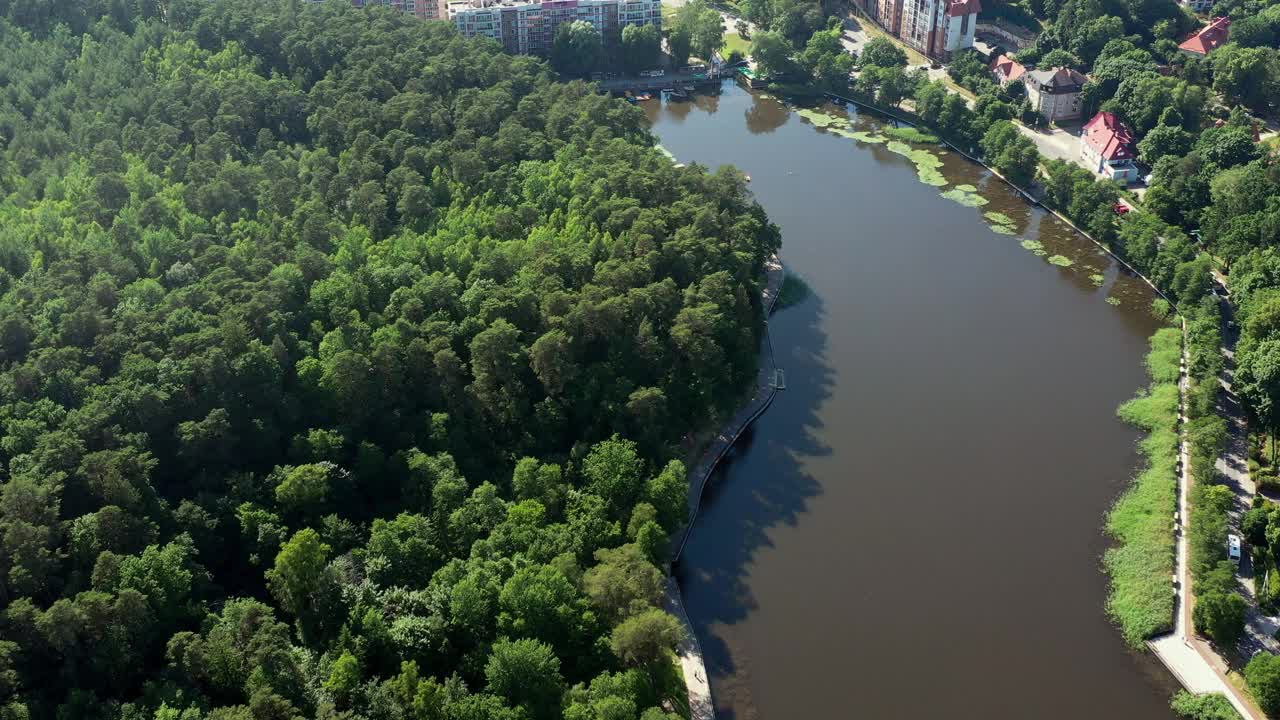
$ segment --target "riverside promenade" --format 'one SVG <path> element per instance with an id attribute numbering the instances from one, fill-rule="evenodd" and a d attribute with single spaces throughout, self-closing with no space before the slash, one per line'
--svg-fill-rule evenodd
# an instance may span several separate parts
<path id="1" fill-rule="evenodd" d="M 1183 319 L 1184 338 L 1179 382 L 1180 400 L 1179 419 L 1180 431 L 1176 544 L 1175 591 L 1176 599 L 1175 626 L 1172 632 L 1149 640 L 1147 645 L 1187 690 L 1195 694 L 1222 693 L 1242 717 L 1251 720 L 1266 720 L 1264 716 L 1252 701 L 1237 690 L 1226 678 L 1227 664 L 1206 642 L 1194 633 L 1192 621 L 1192 608 L 1194 600 L 1191 594 L 1192 581 L 1189 568 L 1188 528 L 1189 514 L 1188 502 L 1192 479 L 1190 472 L 1189 442 L 1186 436 L 1187 425 L 1186 406 L 1189 383 L 1186 323 Z"/>
<path id="2" fill-rule="evenodd" d="M 673 557 L 673 563 L 679 560 L 697 517 L 705 487 L 719 462 L 749 425 L 769 407 L 778 391 L 777 374 L 768 327 L 768 318 L 775 306 L 783 283 L 785 271 L 779 257 L 775 254 L 766 261 L 767 283 L 761 294 L 765 320 L 759 369 L 754 395 L 722 428 L 705 450 L 696 466 L 690 471 L 689 518 Z M 686 638 L 676 647 L 688 691 L 691 720 L 714 720 L 715 714 L 708 676 L 700 645 L 683 604 L 681 591 L 674 576 L 667 579 L 664 595 L 664 607 L 682 622 Z"/>

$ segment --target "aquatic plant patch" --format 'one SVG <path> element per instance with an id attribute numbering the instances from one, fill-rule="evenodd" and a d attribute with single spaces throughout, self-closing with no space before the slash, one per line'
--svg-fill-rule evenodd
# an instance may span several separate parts
<path id="1" fill-rule="evenodd" d="M 1028 239 L 1024 239 L 1020 241 L 1021 247 L 1032 252 L 1036 255 L 1040 257 L 1047 255 L 1047 252 L 1044 250 L 1043 245 L 1040 241 Z"/>
<path id="2" fill-rule="evenodd" d="M 829 131 L 839 136 L 851 139 L 868 144 L 883 144 L 887 141 L 885 137 L 862 131 L 856 131 L 843 128 L 832 127 Z"/>
<path id="3" fill-rule="evenodd" d="M 1104 565 L 1111 580 L 1106 612 L 1118 624 L 1130 647 L 1141 648 L 1145 639 L 1173 628 L 1174 598 L 1170 582 L 1174 566 L 1175 536 L 1169 513 L 1176 503 L 1179 393 L 1177 379 L 1182 337 L 1178 329 L 1164 328 L 1153 334 L 1147 365 L 1152 382 L 1149 388 L 1120 407 L 1118 414 L 1121 419 L 1142 429 L 1148 434 L 1138 445 L 1145 458 L 1145 467 L 1108 513 L 1106 530 L 1117 542 L 1104 554 Z M 1119 304 L 1119 299 L 1107 297 L 1108 304 Z"/>
<path id="4" fill-rule="evenodd" d="M 1071 259 L 1061 255 L 1054 255 L 1048 258 L 1048 263 L 1061 267 L 1070 267 L 1075 263 Z"/>
<path id="5" fill-rule="evenodd" d="M 995 211 L 987 211 L 982 214 L 987 220 L 995 224 L 1013 226 L 1011 225 L 1016 225 L 1016 221 L 1008 215 Z"/>
<path id="6" fill-rule="evenodd" d="M 802 108 L 795 111 L 797 114 L 804 118 L 817 127 L 825 129 L 832 127 L 844 127 L 849 125 L 849 119 L 832 115 L 813 109 Z"/>
<path id="7" fill-rule="evenodd" d="M 1104 300 L 1109 304 L 1115 306 L 1120 306 L 1123 302 L 1117 297 L 1113 296 L 1109 296 Z"/>
<path id="8" fill-rule="evenodd" d="M 901 141 L 894 140 L 888 142 L 886 146 L 890 151 L 910 159 L 916 167 L 918 177 L 922 183 L 938 187 L 946 186 L 947 182 L 940 170 L 943 164 L 939 158 L 928 150 L 915 148 Z"/>
<path id="9" fill-rule="evenodd" d="M 1101 274 L 1094 273 L 1089 276 L 1090 280 L 1095 287 L 1100 287 L 1104 284 L 1105 280 L 1105 276 Z"/>
<path id="10" fill-rule="evenodd" d="M 942 193 L 942 197 L 966 206 L 975 208 L 987 205 L 989 201 L 973 192 L 969 191 L 965 191 L 962 187 L 957 187 Z"/>

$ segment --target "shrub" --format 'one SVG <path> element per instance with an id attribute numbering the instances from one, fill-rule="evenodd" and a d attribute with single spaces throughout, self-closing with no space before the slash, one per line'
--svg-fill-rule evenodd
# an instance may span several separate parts
<path id="1" fill-rule="evenodd" d="M 1240 716 L 1226 696 L 1220 693 L 1209 693 L 1196 695 L 1181 689 L 1173 698 L 1171 702 L 1171 708 L 1179 715 L 1190 720 L 1239 720 Z"/>
<path id="2" fill-rule="evenodd" d="M 1244 672 L 1248 688 L 1263 711 L 1269 715 L 1280 714 L 1280 656 L 1264 653 L 1254 657 L 1247 665 Z"/>

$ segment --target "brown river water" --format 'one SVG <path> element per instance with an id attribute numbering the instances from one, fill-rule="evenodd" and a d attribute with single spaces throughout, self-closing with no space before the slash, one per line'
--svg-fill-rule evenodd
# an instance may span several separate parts
<path id="1" fill-rule="evenodd" d="M 1060 221 L 1023 201 L 988 171 L 952 153 L 941 154 L 946 188 L 922 183 L 911 160 L 881 144 L 865 144 L 820 128 L 779 101 L 726 84 L 723 94 L 676 104 L 644 102 L 657 137 L 682 162 L 736 166 L 752 177 L 751 188 L 783 232 L 785 265 L 811 289 L 804 301 L 776 312 L 770 324 L 778 365 L 785 370 L 786 388 L 714 478 L 678 569 L 690 615 L 705 651 L 719 717 L 732 720 L 860 718 L 1085 719 L 1169 720 L 1175 682 L 1152 656 L 1129 651 L 1105 615 L 1104 515 L 1138 467 L 1137 431 L 1116 419 L 1115 408 L 1147 383 L 1141 359 L 1157 323 L 1149 313 L 1152 291 Z M 990 204 L 974 208 L 940 195 L 958 185 L 970 185 Z M 880 132 L 888 125 L 868 115 L 851 114 L 844 131 Z"/>

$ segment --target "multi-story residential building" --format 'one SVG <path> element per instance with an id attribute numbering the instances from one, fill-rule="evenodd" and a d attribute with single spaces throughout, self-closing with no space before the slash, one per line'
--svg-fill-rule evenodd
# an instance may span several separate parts
<path id="1" fill-rule="evenodd" d="M 444 19 L 444 3 L 440 0 L 351 0 L 351 4 L 356 7 L 363 7 L 379 5 L 391 7 L 413 15 L 421 19 Z M 328 0 L 307 0 L 314 3 L 326 2 Z"/>
<path id="2" fill-rule="evenodd" d="M 550 51 L 558 25 L 580 20 L 591 23 L 600 33 L 606 44 L 613 42 L 627 25 L 661 25 L 661 0 L 453 0 L 446 5 L 446 13 L 464 35 L 492 37 L 502 43 L 506 50 L 513 53 L 545 55 Z"/>
<path id="3" fill-rule="evenodd" d="M 1050 122 L 1057 122 L 1076 119 L 1081 117 L 1081 93 L 1087 78 L 1075 70 L 1065 67 L 1060 67 L 1042 70 L 1034 70 L 1026 72 L 1023 77 L 1028 99 L 1033 109 Z"/>
<path id="4" fill-rule="evenodd" d="M 930 57 L 946 60 L 956 51 L 973 46 L 978 14 L 981 10 L 980 0 L 855 0 L 856 4 L 874 21 L 887 31 L 913 48 Z"/>

